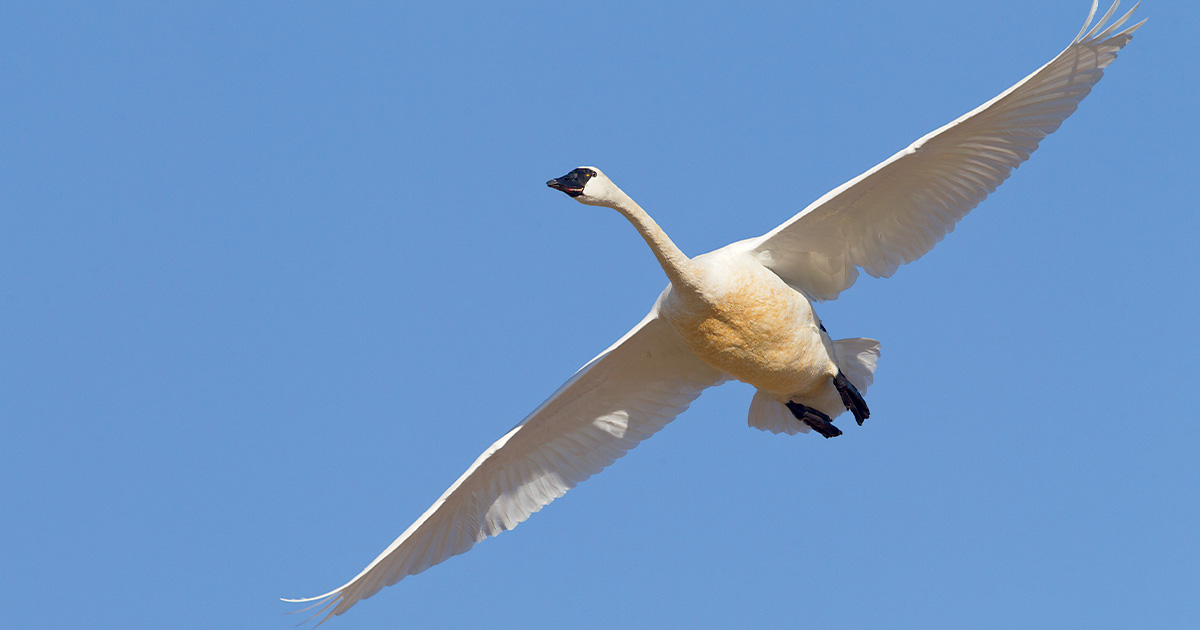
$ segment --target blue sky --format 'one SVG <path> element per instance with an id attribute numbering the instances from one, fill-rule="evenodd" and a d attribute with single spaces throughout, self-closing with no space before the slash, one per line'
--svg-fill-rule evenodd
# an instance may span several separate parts
<path id="1" fill-rule="evenodd" d="M 574 204 L 543 183 L 583 163 L 601 166 L 692 255 L 767 231 L 825 192 L 1005 89 L 1065 48 L 1087 15 L 1087 1 L 915 2 L 721 4 L 239 3 L 224 7 L 144 3 L 16 3 L 0 23 L 0 437 L 0 561 L 6 625 L 16 628 L 291 628 L 278 597 L 317 595 L 351 578 L 430 504 L 482 450 L 642 317 L 666 281 L 646 246 L 616 212 Z M 1200 435 L 1195 416 L 1197 89 L 1194 2 L 1148 0 L 1138 12 L 1150 19 L 1071 120 L 929 255 L 887 280 L 866 279 L 819 311 L 833 335 L 880 338 L 884 355 L 868 397 L 873 418 L 835 440 L 767 435 L 744 426 L 751 388 L 734 383 L 709 392 L 668 428 L 513 531 L 380 593 L 326 628 L 727 627 L 1194 627 L 1200 623 Z"/>

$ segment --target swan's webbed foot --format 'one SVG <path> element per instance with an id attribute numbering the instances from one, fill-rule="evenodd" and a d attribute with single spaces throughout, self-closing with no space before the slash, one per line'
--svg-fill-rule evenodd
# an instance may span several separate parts
<path id="1" fill-rule="evenodd" d="M 830 438 L 842 435 L 842 431 L 832 424 L 830 417 L 819 411 L 803 405 L 789 401 L 785 403 L 787 407 L 796 418 L 826 438 Z"/>
<path id="2" fill-rule="evenodd" d="M 852 412 L 858 425 L 862 425 L 864 420 L 870 417 L 870 411 L 864 399 L 853 384 L 840 372 L 834 379 L 834 384 L 838 391 L 847 410 Z"/>

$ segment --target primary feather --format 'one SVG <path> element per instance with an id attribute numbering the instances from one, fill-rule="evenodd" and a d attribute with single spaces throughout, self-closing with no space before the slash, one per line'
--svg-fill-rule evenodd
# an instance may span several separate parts
<path id="1" fill-rule="evenodd" d="M 655 311 L 607 350 L 588 363 L 536 410 L 487 449 L 469 469 L 412 525 L 355 578 L 335 590 L 313 598 L 284 600 L 292 602 L 314 602 L 335 616 L 383 588 L 470 549 L 477 542 L 516 526 L 541 508 L 602 469 L 675 418 L 707 387 L 719 382 L 723 376 L 696 358 Z"/>
<path id="2" fill-rule="evenodd" d="M 890 277 L 900 265 L 919 259 L 947 234 L 959 220 L 991 193 L 1075 110 L 1142 23 L 1117 31 L 1133 14 L 1133 9 L 1101 32 L 1117 3 L 1089 30 L 1096 3 L 1080 35 L 1054 59 L 996 97 L 954 121 L 930 133 L 863 174 L 825 194 L 787 222 L 748 244 L 764 256 L 764 264 L 793 286 L 820 300 L 832 300 L 856 282 L 859 268 L 874 277 Z"/>

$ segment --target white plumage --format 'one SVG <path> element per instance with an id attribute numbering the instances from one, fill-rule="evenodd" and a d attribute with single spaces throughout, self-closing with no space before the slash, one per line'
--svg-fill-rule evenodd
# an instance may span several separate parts
<path id="1" fill-rule="evenodd" d="M 665 322 L 652 313 L 614 345 L 585 366 L 528 417 L 498 440 L 410 527 L 351 582 L 329 593 L 306 601 L 336 598 L 340 603 L 332 612 L 336 615 L 385 587 L 471 548 L 477 542 L 516 526 L 541 508 L 616 460 L 683 412 L 702 390 L 720 381 L 723 377 L 691 355 Z"/>
<path id="2" fill-rule="evenodd" d="M 930 133 L 878 165 L 828 193 L 754 243 L 755 249 L 770 256 L 765 264 L 792 285 L 803 289 L 816 299 L 834 299 L 857 280 L 857 267 L 876 277 L 890 277 L 898 267 L 924 255 L 952 229 L 956 223 L 1006 179 L 1077 107 L 1142 22 L 1118 32 L 1138 5 L 1101 32 L 1120 2 L 1116 2 L 1094 27 L 1088 29 L 1097 7 L 1095 0 L 1086 24 L 1072 44 L 1047 64 L 996 97 L 954 121 Z"/>
<path id="3" fill-rule="evenodd" d="M 789 435 L 810 430 L 783 404 L 796 401 L 833 418 L 846 409 L 829 379 L 841 372 L 861 393 L 871 384 L 880 346 L 870 339 L 830 340 L 811 309 L 811 301 L 833 299 L 855 282 L 859 270 L 883 278 L 929 251 L 955 224 L 1009 176 L 1078 106 L 1141 23 L 1121 30 L 1133 11 L 1107 26 L 1117 3 L 1092 27 L 1097 5 L 1094 1 L 1083 30 L 1061 54 L 1008 90 L 827 194 L 770 233 L 690 259 L 677 250 L 655 222 L 596 168 L 583 168 L 586 185 L 565 191 L 584 203 L 614 207 L 632 221 L 657 256 L 671 282 L 644 320 L 585 366 L 519 424 L 498 440 L 415 522 L 355 578 L 325 595 L 289 602 L 313 602 L 326 617 L 339 614 L 385 587 L 469 549 L 477 542 L 511 528 L 615 460 L 676 417 L 706 388 L 733 377 L 759 387 L 749 412 L 749 426 Z"/>

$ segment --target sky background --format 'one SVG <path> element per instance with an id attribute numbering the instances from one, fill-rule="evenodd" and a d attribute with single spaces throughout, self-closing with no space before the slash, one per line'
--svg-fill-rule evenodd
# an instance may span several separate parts
<path id="1" fill-rule="evenodd" d="M 343 584 L 404 530 L 485 448 L 642 317 L 666 282 L 650 251 L 616 212 L 575 204 L 543 183 L 584 163 L 602 167 L 692 255 L 768 231 L 824 193 L 1005 89 L 1065 48 L 1087 15 L 1087 0 L 885 1 L 834 3 L 229 3 L 11 3 L 0 23 L 0 595 L 8 628 L 292 628 L 282 596 L 311 596 Z M 1072 119 L 929 255 L 887 280 L 866 279 L 818 311 L 835 337 L 872 336 L 884 344 L 867 423 L 834 440 L 770 435 L 745 427 L 751 388 L 734 383 L 710 391 L 662 432 L 516 529 L 363 602 L 325 628 L 901 627 L 1200 628 L 1200 427 L 1195 411 L 1200 221 L 1196 217 L 1199 4 L 1177 0 L 1148 0 L 1138 12 L 1149 20 Z"/>

